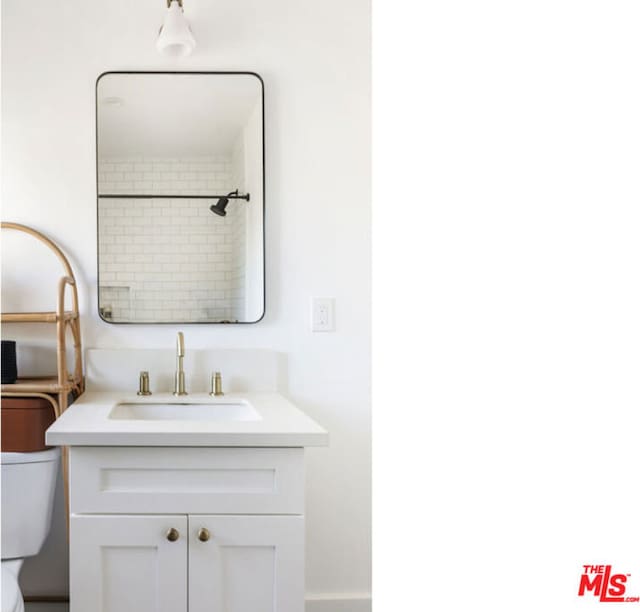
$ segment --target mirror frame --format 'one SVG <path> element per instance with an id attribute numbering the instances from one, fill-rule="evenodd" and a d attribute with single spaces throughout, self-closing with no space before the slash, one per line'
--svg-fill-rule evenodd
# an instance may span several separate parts
<path id="1" fill-rule="evenodd" d="M 265 104 L 264 81 L 258 73 L 250 71 L 189 71 L 115 70 L 102 72 L 96 79 L 95 90 L 95 138 L 96 142 L 95 159 L 96 201 L 96 264 L 97 268 L 96 283 L 97 308 L 99 318 L 106 323 L 120 325 L 249 325 L 258 323 L 264 319 L 266 312 L 266 172 L 265 145 Z M 262 276 L 263 280 L 262 303 L 262 315 L 254 321 L 227 322 L 223 321 L 113 321 L 104 318 L 100 311 L 100 287 L 99 216 L 98 212 L 99 202 L 99 169 L 98 103 L 98 88 L 100 79 L 105 76 L 114 74 L 129 75 L 243 75 L 256 77 L 260 84 L 262 111 L 262 233 Z"/>

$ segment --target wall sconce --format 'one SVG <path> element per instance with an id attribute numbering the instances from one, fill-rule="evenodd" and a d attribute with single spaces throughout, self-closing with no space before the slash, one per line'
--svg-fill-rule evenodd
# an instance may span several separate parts
<path id="1" fill-rule="evenodd" d="M 167 0 L 167 4 L 168 10 L 165 16 L 164 22 L 160 29 L 156 45 L 159 52 L 165 55 L 176 57 L 184 57 L 190 54 L 196 45 L 196 43 L 188 23 L 184 17 L 183 6 L 183 0 Z"/>

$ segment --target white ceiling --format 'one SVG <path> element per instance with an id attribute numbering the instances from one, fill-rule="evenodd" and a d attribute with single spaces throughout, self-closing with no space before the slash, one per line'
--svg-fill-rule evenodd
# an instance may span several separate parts
<path id="1" fill-rule="evenodd" d="M 97 90 L 98 135 L 98 157 L 129 157 L 134 156 L 159 157 L 200 156 L 228 154 L 256 104 L 261 102 L 261 85 L 259 79 L 251 75 L 189 74 L 108 74 L 99 79 Z"/>

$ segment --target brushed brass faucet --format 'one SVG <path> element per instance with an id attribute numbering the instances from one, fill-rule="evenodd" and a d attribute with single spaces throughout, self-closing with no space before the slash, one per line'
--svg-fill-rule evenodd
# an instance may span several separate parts
<path id="1" fill-rule="evenodd" d="M 141 371 L 139 377 L 139 390 L 136 395 L 143 396 L 147 396 L 152 394 L 149 387 L 149 371 Z"/>
<path id="2" fill-rule="evenodd" d="M 188 394 L 185 388 L 185 376 L 183 362 L 185 353 L 184 340 L 184 336 L 182 332 L 178 332 L 176 346 L 176 369 L 173 395 L 177 396 L 186 395 Z"/>
<path id="3" fill-rule="evenodd" d="M 222 390 L 222 381 L 220 372 L 212 373 L 211 380 L 211 389 L 209 395 L 212 396 L 223 396 L 224 394 Z"/>

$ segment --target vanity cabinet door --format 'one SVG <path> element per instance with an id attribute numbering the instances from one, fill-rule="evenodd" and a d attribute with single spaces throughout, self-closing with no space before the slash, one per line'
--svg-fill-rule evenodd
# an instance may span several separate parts
<path id="1" fill-rule="evenodd" d="M 84 516 L 72 515 L 70 523 L 70 585 L 71 591 L 70 612 L 187 612 L 187 559 L 188 537 L 186 516 L 110 516 L 102 515 Z"/>
<path id="2" fill-rule="evenodd" d="M 189 612 L 304 612 L 304 518 L 300 516 L 238 516 L 189 515 Z"/>

